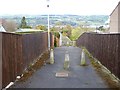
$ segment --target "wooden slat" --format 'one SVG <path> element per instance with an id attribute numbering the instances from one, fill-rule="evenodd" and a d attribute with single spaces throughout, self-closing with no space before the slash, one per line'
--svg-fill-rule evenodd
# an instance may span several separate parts
<path id="1" fill-rule="evenodd" d="M 23 71 L 24 71 L 26 67 L 27 68 L 29 64 L 38 58 L 41 54 L 47 50 L 48 50 L 47 32 L 43 32 L 39 33 L 29 34 L 22 35 L 10 33 L 0 33 L 2 36 L 2 41 L 1 39 L 2 45 L 1 43 L 2 47 L 2 74 L 1 72 L 2 78 L 2 88 L 3 88 L 10 83 L 10 82 L 15 80 L 17 75 L 21 75 Z"/>
<path id="2" fill-rule="evenodd" d="M 98 34 L 88 33 L 84 33 L 77 41 L 77 46 L 85 46 L 92 55 L 96 58 L 106 67 L 119 78 L 120 78 L 120 34 Z"/>
<path id="3" fill-rule="evenodd" d="M 0 33 L 0 90 L 2 89 L 2 33 Z"/>

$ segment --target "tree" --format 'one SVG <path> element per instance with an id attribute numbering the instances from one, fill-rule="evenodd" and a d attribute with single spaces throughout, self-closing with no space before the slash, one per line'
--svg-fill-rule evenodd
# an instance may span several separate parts
<path id="1" fill-rule="evenodd" d="M 70 38 L 72 30 L 72 29 L 71 25 L 66 25 L 66 27 L 68 31 L 68 37 Z"/>
<path id="2" fill-rule="evenodd" d="M 53 27 L 49 29 L 51 30 L 49 31 L 54 32 L 58 30 L 54 27 Z"/>
<path id="3" fill-rule="evenodd" d="M 41 30 L 45 30 L 46 32 L 47 28 L 47 27 L 43 25 L 38 25 L 34 28 Z"/>
<path id="4" fill-rule="evenodd" d="M 24 28 L 28 27 L 26 22 L 26 18 L 24 16 L 21 21 L 21 23 L 20 28 Z"/>
<path id="5" fill-rule="evenodd" d="M 62 26 L 62 22 L 58 21 L 54 24 L 57 26 Z"/>
<path id="6" fill-rule="evenodd" d="M 73 29 L 71 25 L 66 25 L 66 26 L 62 28 L 62 32 L 65 34 L 66 32 L 66 34 L 70 39 L 72 29 Z"/>
<path id="7" fill-rule="evenodd" d="M 24 17 L 22 17 L 21 23 L 19 28 L 30 28 L 31 30 L 32 27 L 27 25 L 26 18 Z"/>
<path id="8" fill-rule="evenodd" d="M 101 27 L 96 28 L 101 31 L 105 31 L 104 26 L 99 26 Z"/>

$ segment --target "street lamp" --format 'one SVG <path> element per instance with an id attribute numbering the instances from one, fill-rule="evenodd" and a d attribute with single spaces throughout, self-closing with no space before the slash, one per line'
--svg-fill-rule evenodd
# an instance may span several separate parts
<path id="1" fill-rule="evenodd" d="M 49 16 L 49 4 L 50 0 L 46 0 L 47 2 L 48 16 L 47 14 L 48 22 L 48 48 L 50 51 L 50 29 Z"/>

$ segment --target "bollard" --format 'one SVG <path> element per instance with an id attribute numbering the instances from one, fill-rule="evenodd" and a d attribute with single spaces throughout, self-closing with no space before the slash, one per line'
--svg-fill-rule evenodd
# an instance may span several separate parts
<path id="1" fill-rule="evenodd" d="M 50 54 L 50 64 L 54 64 L 54 54 L 53 49 L 51 49 Z"/>
<path id="2" fill-rule="evenodd" d="M 85 66 L 86 65 L 85 54 L 83 49 L 82 48 L 81 60 L 80 66 L 81 64 L 81 66 Z"/>
<path id="3" fill-rule="evenodd" d="M 73 41 L 73 45 L 75 48 L 76 44 L 76 41 Z"/>
<path id="4" fill-rule="evenodd" d="M 69 69 L 69 64 L 70 64 L 68 51 L 66 51 L 64 63 L 64 68 L 65 70 Z"/>
<path id="5" fill-rule="evenodd" d="M 69 42 L 67 40 L 67 46 L 69 46 Z"/>

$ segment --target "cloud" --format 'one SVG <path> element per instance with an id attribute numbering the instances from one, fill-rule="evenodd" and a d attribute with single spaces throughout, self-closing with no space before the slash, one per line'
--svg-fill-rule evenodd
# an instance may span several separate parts
<path id="1" fill-rule="evenodd" d="M 50 14 L 73 14 L 88 15 L 95 14 L 93 15 L 98 14 L 105 14 L 109 15 L 118 3 L 119 0 L 50 0 L 49 5 L 50 3 L 50 11 L 49 9 Z M 46 0 L 0 0 L 1 5 L 0 6 L 0 14 L 46 14 L 48 13 L 46 5 L 47 4 Z"/>

